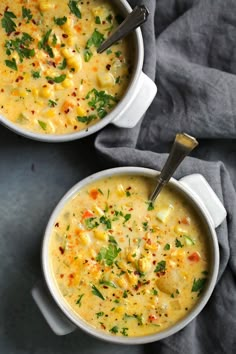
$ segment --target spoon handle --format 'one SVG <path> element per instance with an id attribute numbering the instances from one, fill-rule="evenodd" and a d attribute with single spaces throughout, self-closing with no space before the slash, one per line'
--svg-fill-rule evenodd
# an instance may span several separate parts
<path id="1" fill-rule="evenodd" d="M 198 144 L 197 140 L 193 137 L 185 133 L 181 133 L 176 135 L 176 137 L 171 149 L 169 156 L 158 178 L 157 184 L 149 199 L 152 202 L 154 202 L 161 190 L 169 180 L 172 176 L 179 165 L 182 161 Z"/>
<path id="2" fill-rule="evenodd" d="M 97 50 L 98 53 L 101 53 L 107 49 L 113 44 L 130 33 L 130 32 L 138 27 L 146 21 L 149 14 L 149 10 L 143 5 L 139 5 L 141 6 L 136 6 L 134 9 L 117 28 L 113 33 L 113 34 L 106 39 Z"/>

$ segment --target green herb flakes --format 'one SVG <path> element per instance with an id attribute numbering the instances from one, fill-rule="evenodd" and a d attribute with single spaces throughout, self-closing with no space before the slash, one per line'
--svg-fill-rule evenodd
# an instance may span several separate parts
<path id="1" fill-rule="evenodd" d="M 164 272 L 166 269 L 166 261 L 162 260 L 163 261 L 158 262 L 156 267 L 154 271 L 154 272 L 158 273 L 159 272 Z"/>
<path id="2" fill-rule="evenodd" d="M 92 293 L 96 296 L 102 299 L 102 300 L 106 300 L 105 299 L 101 292 L 97 289 L 95 285 L 92 285 Z"/>
<path id="3" fill-rule="evenodd" d="M 78 304 L 80 308 L 81 306 L 81 301 L 84 295 L 85 294 L 81 294 L 80 296 L 79 294 L 78 300 L 76 302 L 77 306 Z"/>

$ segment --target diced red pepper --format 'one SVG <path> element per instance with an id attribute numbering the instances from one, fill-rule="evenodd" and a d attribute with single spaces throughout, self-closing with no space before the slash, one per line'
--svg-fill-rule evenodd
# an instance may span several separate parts
<path id="1" fill-rule="evenodd" d="M 156 321 L 157 319 L 158 318 L 154 315 L 149 315 L 148 320 L 150 322 Z"/>
<path id="2" fill-rule="evenodd" d="M 198 252 L 195 252 L 193 253 L 189 256 L 188 257 L 189 260 L 194 262 L 198 262 L 200 259 L 201 258 Z"/>
<path id="3" fill-rule="evenodd" d="M 94 215 L 91 211 L 87 210 L 86 209 L 82 216 L 83 219 L 88 218 L 90 218 L 94 216 Z"/>
<path id="4" fill-rule="evenodd" d="M 185 224 L 186 225 L 190 225 L 191 221 L 190 217 L 184 217 L 183 219 L 182 217 L 181 223 Z"/>
<path id="5" fill-rule="evenodd" d="M 95 200 L 97 199 L 99 193 L 97 189 L 92 189 L 89 193 L 90 197 Z"/>

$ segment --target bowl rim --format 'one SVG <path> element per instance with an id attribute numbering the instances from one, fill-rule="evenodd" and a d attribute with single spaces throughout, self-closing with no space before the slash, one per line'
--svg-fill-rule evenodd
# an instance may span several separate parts
<path id="1" fill-rule="evenodd" d="M 38 141 L 48 142 L 55 143 L 71 141 L 79 139 L 90 135 L 102 129 L 103 128 L 116 118 L 123 115 L 125 111 L 132 103 L 136 94 L 137 84 L 142 70 L 144 58 L 144 46 L 142 34 L 141 29 L 137 28 L 133 33 L 135 46 L 136 48 L 135 68 L 130 82 L 123 97 L 113 110 L 107 114 L 108 115 L 93 125 L 77 132 L 74 132 L 66 134 L 46 134 L 36 133 L 32 131 L 23 129 L 22 127 L 15 124 L 4 116 L 0 114 L 0 122 L 1 124 L 17 134 L 30 139 Z M 116 7 L 125 13 L 129 14 L 132 10 L 132 8 L 126 0 L 116 0 L 115 5 Z"/>
<path id="2" fill-rule="evenodd" d="M 149 343 L 163 339 L 172 335 L 179 331 L 195 318 L 202 310 L 208 301 L 214 289 L 218 275 L 219 265 L 219 247 L 216 232 L 212 223 L 208 212 L 203 203 L 187 188 L 172 177 L 169 183 L 178 189 L 188 198 L 204 220 L 208 230 L 209 243 L 211 247 L 211 256 L 212 260 L 211 269 L 211 275 L 208 280 L 208 284 L 202 296 L 192 310 L 186 316 L 171 327 L 157 333 L 149 335 L 134 337 L 118 337 L 101 332 L 88 324 L 84 321 L 79 319 L 73 312 L 63 298 L 56 287 L 55 281 L 50 270 L 48 248 L 52 228 L 56 218 L 64 206 L 71 198 L 77 194 L 80 189 L 95 181 L 109 176 L 122 175 L 139 175 L 154 178 L 158 176 L 159 172 L 152 169 L 140 167 L 118 167 L 100 171 L 83 179 L 74 185 L 61 199 L 57 204 L 50 217 L 47 225 L 45 231 L 42 244 L 41 257 L 41 263 L 44 277 L 47 286 L 55 302 L 69 320 L 79 328 L 91 335 L 102 340 L 113 343 L 131 345 Z"/>

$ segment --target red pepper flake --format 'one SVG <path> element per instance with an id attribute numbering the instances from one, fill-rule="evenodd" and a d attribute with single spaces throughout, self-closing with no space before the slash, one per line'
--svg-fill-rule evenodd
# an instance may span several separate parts
<path id="1" fill-rule="evenodd" d="M 34 116 L 35 112 L 33 109 L 31 112 Z"/>
<path id="2" fill-rule="evenodd" d="M 15 80 L 18 84 L 19 81 L 24 79 L 22 76 L 18 76 L 16 80 Z"/>
<path id="3" fill-rule="evenodd" d="M 60 278 L 63 278 L 64 276 L 64 274 L 60 274 Z"/>
<path id="4" fill-rule="evenodd" d="M 67 115 L 70 111 L 69 107 L 68 109 L 64 111 Z"/>
<path id="5" fill-rule="evenodd" d="M 62 34 L 63 39 L 64 38 L 68 38 L 68 35 L 66 34 Z"/>
<path id="6" fill-rule="evenodd" d="M 55 84 L 54 83 L 54 81 L 52 80 L 48 80 L 48 83 L 51 85 Z"/>
<path id="7" fill-rule="evenodd" d="M 130 208 L 129 211 L 133 211 L 133 208 Z"/>
<path id="8" fill-rule="evenodd" d="M 166 272 L 164 271 L 160 271 L 162 272 L 158 272 L 155 274 L 159 277 L 164 276 Z"/>
<path id="9" fill-rule="evenodd" d="M 147 244 L 151 245 L 152 241 L 151 243 L 151 239 L 147 239 L 146 243 L 147 241 Z"/>
<path id="10" fill-rule="evenodd" d="M 127 228 L 130 229 L 128 230 L 132 232 L 132 228 L 131 227 Z"/>
<path id="11" fill-rule="evenodd" d="M 59 227 L 59 223 L 58 221 L 55 225 L 55 227 Z"/>
<path id="12" fill-rule="evenodd" d="M 73 92 L 71 95 L 71 96 L 76 97 L 76 92 Z"/>
<path id="13" fill-rule="evenodd" d="M 2 94 L 4 91 L 4 89 L 1 89 Z"/>
<path id="14" fill-rule="evenodd" d="M 100 322 L 102 328 L 105 330 L 106 328 L 104 324 Z"/>
<path id="15" fill-rule="evenodd" d="M 153 263 L 154 266 L 156 264 L 156 260 L 154 260 Z"/>
<path id="16" fill-rule="evenodd" d="M 74 128 L 74 130 L 77 130 L 78 127 L 75 125 Z"/>
<path id="17" fill-rule="evenodd" d="M 60 245 L 59 249 L 62 255 L 64 254 L 65 250 L 66 249 L 63 249 Z"/>
<path id="18" fill-rule="evenodd" d="M 20 31 L 18 31 L 13 34 L 16 36 L 20 34 Z"/>
<path id="19" fill-rule="evenodd" d="M 33 19 L 32 18 L 32 23 L 35 25 L 37 25 L 36 21 Z"/>
<path id="20" fill-rule="evenodd" d="M 111 66 L 112 65 L 108 64 L 107 63 L 106 68 L 109 72 L 111 68 Z"/>
<path id="21" fill-rule="evenodd" d="M 104 285 L 103 288 L 105 289 L 109 289 L 107 288 L 109 287 Z"/>
<path id="22" fill-rule="evenodd" d="M 74 274 L 72 272 L 70 275 L 69 273 L 69 278 L 72 279 L 74 278 Z"/>

